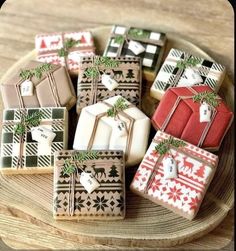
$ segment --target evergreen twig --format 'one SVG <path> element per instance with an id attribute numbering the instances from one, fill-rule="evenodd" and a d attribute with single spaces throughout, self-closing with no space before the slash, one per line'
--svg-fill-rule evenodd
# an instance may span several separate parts
<path id="1" fill-rule="evenodd" d="M 161 155 L 163 155 L 167 153 L 170 149 L 171 146 L 177 147 L 176 148 L 185 146 L 187 144 L 184 141 L 175 139 L 172 137 L 167 138 L 169 139 L 165 139 L 159 143 L 155 146 L 155 150 Z"/>
<path id="2" fill-rule="evenodd" d="M 128 104 L 127 104 L 125 99 L 121 97 L 119 97 L 113 106 L 113 107 L 108 109 L 107 112 L 107 116 L 110 117 L 116 117 L 119 112 L 124 110 L 128 108 Z"/>

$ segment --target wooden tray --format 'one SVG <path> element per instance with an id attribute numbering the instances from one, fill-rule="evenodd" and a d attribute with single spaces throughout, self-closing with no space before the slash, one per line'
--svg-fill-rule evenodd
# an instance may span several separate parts
<path id="1" fill-rule="evenodd" d="M 190 221 L 178 216 L 166 209 L 131 193 L 128 188 L 136 169 L 132 168 L 126 170 L 127 188 L 127 218 L 123 221 L 116 221 L 107 223 L 96 221 L 55 221 L 52 216 L 52 205 L 53 175 L 21 175 L 8 177 L 0 175 L 0 199 L 11 209 L 20 212 L 21 217 L 41 226 L 62 236 L 66 236 L 71 240 L 90 245 L 94 244 L 141 247 L 169 247 L 191 241 L 204 235 L 214 229 L 225 217 L 234 204 L 234 178 L 233 162 L 234 158 L 233 125 L 227 134 L 219 152 L 220 162 L 215 176 L 211 184 L 198 214 L 195 220 Z M 167 53 L 171 47 L 179 48 L 208 59 L 214 60 L 198 47 L 172 34 L 167 34 L 168 38 Z M 152 83 L 145 82 L 143 85 L 143 111 L 150 117 L 157 105 L 157 101 L 149 97 L 149 90 Z M 99 48 L 98 54 L 101 54 L 105 46 L 111 27 L 102 27 L 91 30 L 94 35 L 97 48 Z M 227 76 L 220 90 L 220 95 L 225 99 L 229 106 L 233 109 L 234 99 L 234 88 L 232 83 Z M 29 59 L 35 59 L 35 51 L 32 51 L 10 68 L 0 81 L 1 83 L 14 71 L 17 66 L 21 65 Z M 69 144 L 72 144 L 77 117 L 74 108 L 70 113 L 70 137 Z M 153 129 L 150 138 L 151 139 L 154 133 Z"/>

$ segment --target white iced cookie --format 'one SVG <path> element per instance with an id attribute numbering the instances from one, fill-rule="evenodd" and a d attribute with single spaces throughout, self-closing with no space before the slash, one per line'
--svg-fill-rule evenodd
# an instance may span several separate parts
<path id="1" fill-rule="evenodd" d="M 99 187 L 100 187 L 100 185 L 98 181 L 94 177 L 91 173 L 82 172 L 80 176 L 80 182 L 82 186 L 83 186 L 88 193 L 91 193 Z"/>
<path id="2" fill-rule="evenodd" d="M 38 126 L 36 127 L 32 127 L 31 130 L 32 139 L 40 143 L 45 143 L 49 145 L 53 144 L 52 143 L 52 142 L 56 136 L 56 134 L 50 130 L 42 126 Z"/>

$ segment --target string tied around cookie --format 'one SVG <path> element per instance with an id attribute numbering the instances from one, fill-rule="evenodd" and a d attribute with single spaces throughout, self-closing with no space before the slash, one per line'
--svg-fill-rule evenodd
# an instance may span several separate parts
<path id="1" fill-rule="evenodd" d="M 201 123 L 204 122 L 209 122 L 212 120 L 212 116 L 214 113 L 215 109 L 219 104 L 219 99 L 217 95 L 217 94 L 212 91 L 204 91 L 193 96 L 193 101 L 196 102 L 200 103 L 199 114 L 200 115 L 199 118 Z"/>
<path id="2" fill-rule="evenodd" d="M 155 147 L 155 152 L 160 155 L 159 156 L 158 161 L 157 161 L 147 182 L 147 185 L 145 191 L 146 194 L 150 186 L 153 182 L 155 178 L 155 170 L 162 161 L 163 166 L 164 174 L 163 178 L 166 179 L 178 178 L 178 170 L 177 163 L 172 153 L 171 152 L 171 147 L 178 148 L 176 149 L 186 146 L 186 143 L 183 141 L 170 136 L 170 137 L 159 142 L 158 143 Z"/>
<path id="3" fill-rule="evenodd" d="M 84 164 L 85 161 L 98 159 L 99 155 L 97 151 L 80 151 L 82 152 L 77 152 L 75 153 L 69 158 L 65 160 L 64 161 L 62 172 L 63 175 L 69 175 L 70 177 L 69 187 L 68 204 L 69 215 L 72 216 L 74 215 L 74 208 L 75 180 L 77 175 L 78 177 L 79 174 L 78 169 L 81 171 L 80 176 L 80 180 L 79 178 L 81 184 L 85 189 L 88 193 L 91 193 L 99 187 L 100 187 L 100 183 L 97 180 L 92 174 L 85 171 L 85 168 L 83 168 Z"/>

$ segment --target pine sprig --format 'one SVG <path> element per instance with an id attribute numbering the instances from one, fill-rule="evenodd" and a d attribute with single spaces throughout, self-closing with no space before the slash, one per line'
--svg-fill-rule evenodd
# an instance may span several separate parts
<path id="1" fill-rule="evenodd" d="M 104 65 L 107 68 L 115 68 L 119 66 L 119 61 L 116 60 L 108 57 L 98 57 L 97 59 L 96 57 L 94 64 L 95 66 L 88 67 L 85 71 L 84 73 L 87 78 L 94 78 L 98 77 L 100 73 L 98 68 L 100 65 Z"/>
<path id="2" fill-rule="evenodd" d="M 217 107 L 219 104 L 219 100 L 217 100 L 217 94 L 213 92 L 209 91 L 206 91 L 202 92 L 193 96 L 193 101 L 196 102 L 203 102 L 203 101 L 210 105 L 214 107 Z"/>
<path id="3" fill-rule="evenodd" d="M 159 143 L 159 144 L 155 146 L 155 150 L 161 155 L 163 155 L 167 153 L 169 151 L 171 146 L 173 146 L 177 148 L 185 146 L 187 144 L 184 141 L 175 139 L 172 137 L 167 138 L 169 139 L 165 139 Z"/>
<path id="4" fill-rule="evenodd" d="M 177 62 L 177 67 L 181 69 L 186 69 L 188 67 L 194 67 L 201 62 L 201 60 L 196 58 L 189 58 L 185 60 L 181 60 Z"/>
<path id="5" fill-rule="evenodd" d="M 129 35 L 135 38 L 148 38 L 149 36 L 149 32 L 141 29 L 135 28 L 131 28 L 128 33 Z"/>
<path id="6" fill-rule="evenodd" d="M 113 106 L 113 107 L 108 109 L 107 112 L 107 116 L 110 117 L 116 117 L 119 112 L 124 110 L 128 108 L 128 104 L 127 104 L 125 99 L 121 97 L 119 97 Z"/>
<path id="7" fill-rule="evenodd" d="M 58 54 L 60 57 L 64 57 L 68 56 L 69 52 L 69 49 L 73 47 L 79 43 L 81 41 L 79 40 L 75 40 L 72 38 L 70 38 L 66 40 L 65 41 L 63 46 L 64 47 L 58 50 Z"/>
<path id="8" fill-rule="evenodd" d="M 14 133 L 19 135 L 21 136 L 25 133 L 27 126 L 35 127 L 39 125 L 42 118 L 43 113 L 40 110 L 39 112 L 35 112 L 30 115 L 22 115 L 21 122 L 17 123 L 14 128 Z"/>
<path id="9" fill-rule="evenodd" d="M 114 38 L 114 42 L 117 44 L 122 44 L 123 43 L 125 39 L 122 35 L 119 35 Z"/>
<path id="10" fill-rule="evenodd" d="M 98 159 L 99 155 L 97 151 L 87 151 L 83 152 L 80 152 L 75 154 L 71 156 L 71 158 L 65 160 L 64 162 L 64 166 L 62 171 L 63 175 L 69 175 L 75 172 L 77 167 L 76 164 L 76 162 L 81 165 L 83 165 L 84 162 L 90 160 Z"/>
<path id="11" fill-rule="evenodd" d="M 44 72 L 47 72 L 51 70 L 52 69 L 52 65 L 48 63 L 45 63 L 35 68 L 30 70 L 28 69 L 21 70 L 20 74 L 19 75 L 22 80 L 26 80 L 31 78 L 35 76 L 37 79 L 41 79 L 42 76 Z"/>

